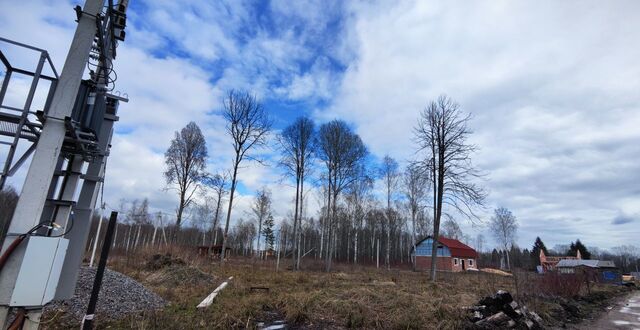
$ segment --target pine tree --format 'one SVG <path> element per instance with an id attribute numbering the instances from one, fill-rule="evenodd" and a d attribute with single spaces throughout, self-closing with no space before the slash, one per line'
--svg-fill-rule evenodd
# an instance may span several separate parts
<path id="1" fill-rule="evenodd" d="M 541 249 L 543 251 L 545 255 L 548 255 L 548 251 L 545 245 L 540 238 L 541 237 L 537 237 L 534 243 L 531 253 L 531 259 L 533 262 L 534 267 L 540 265 L 540 258 L 539 258 Z"/>
<path id="2" fill-rule="evenodd" d="M 587 260 L 591 258 L 591 253 L 587 250 L 586 246 L 583 245 L 579 239 L 574 243 L 574 242 L 571 243 L 569 251 L 569 255 L 573 256 L 577 256 L 577 252 L 580 251 L 581 257 L 583 259 Z"/>
<path id="3" fill-rule="evenodd" d="M 264 224 L 263 233 L 268 250 L 273 250 L 274 248 L 275 237 L 273 232 L 274 220 L 272 215 L 269 215 L 265 221 Z"/>

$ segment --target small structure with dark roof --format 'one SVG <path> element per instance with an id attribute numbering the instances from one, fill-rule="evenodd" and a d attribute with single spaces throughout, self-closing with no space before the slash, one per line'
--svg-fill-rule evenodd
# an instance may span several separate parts
<path id="1" fill-rule="evenodd" d="M 595 260 L 573 259 L 565 259 L 559 261 L 556 266 L 556 268 L 560 274 L 575 274 L 588 275 L 598 282 L 609 283 L 619 283 L 622 279 L 621 274 L 613 261 L 605 260 Z"/>
<path id="2" fill-rule="evenodd" d="M 477 269 L 477 252 L 472 248 L 457 240 L 444 237 L 439 237 L 438 242 L 437 261 L 437 270 L 457 272 L 464 271 L 470 269 Z M 433 236 L 428 236 L 416 244 L 415 262 L 417 270 L 428 270 L 431 266 L 431 261 L 433 241 Z"/>
<path id="3" fill-rule="evenodd" d="M 222 245 L 203 245 L 201 246 L 197 246 L 198 255 L 204 257 L 219 257 L 222 252 Z M 225 249 L 226 253 L 225 252 L 225 257 L 229 255 L 230 247 L 226 247 Z"/>

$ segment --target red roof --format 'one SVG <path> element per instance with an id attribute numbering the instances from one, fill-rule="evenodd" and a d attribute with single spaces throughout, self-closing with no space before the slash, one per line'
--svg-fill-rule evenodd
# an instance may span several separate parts
<path id="1" fill-rule="evenodd" d="M 439 237 L 438 241 L 442 244 L 448 247 L 451 252 L 452 257 L 458 257 L 477 258 L 477 252 L 472 248 L 468 246 L 457 240 L 444 237 Z"/>

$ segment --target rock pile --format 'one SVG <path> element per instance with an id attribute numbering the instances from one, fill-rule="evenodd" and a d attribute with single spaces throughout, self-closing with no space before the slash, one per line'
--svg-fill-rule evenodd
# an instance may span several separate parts
<path id="1" fill-rule="evenodd" d="M 510 293 L 506 291 L 500 290 L 495 295 L 482 298 L 477 305 L 468 309 L 473 313 L 471 320 L 474 324 L 475 328 L 484 329 L 507 328 L 530 329 L 544 329 L 543 321 L 537 313 L 528 310 L 527 306 L 521 306 L 515 301 Z"/>
<path id="2" fill-rule="evenodd" d="M 97 320 L 118 319 L 135 312 L 162 309 L 166 304 L 165 300 L 147 289 L 143 285 L 131 278 L 118 272 L 105 269 L 103 280 L 98 300 L 96 314 Z M 86 311 L 96 272 L 95 268 L 81 267 L 78 277 L 78 281 L 75 292 L 72 298 L 64 301 L 55 301 L 47 305 L 44 309 L 45 314 L 44 319 L 63 313 L 66 320 L 78 324 Z"/>

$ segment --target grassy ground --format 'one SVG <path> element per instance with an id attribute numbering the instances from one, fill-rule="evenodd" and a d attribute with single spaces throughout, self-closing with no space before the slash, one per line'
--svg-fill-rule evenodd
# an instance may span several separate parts
<path id="1" fill-rule="evenodd" d="M 126 257 L 122 256 L 111 258 L 110 267 L 136 279 L 172 303 L 162 311 L 133 314 L 125 319 L 98 323 L 100 328 L 165 329 L 212 329 L 255 328 L 258 322 L 282 319 L 292 328 L 361 328 L 414 329 L 423 328 L 460 329 L 468 326 L 463 308 L 475 304 L 481 297 L 495 293 L 499 289 L 517 292 L 513 278 L 484 273 L 442 273 L 437 283 L 429 282 L 427 274 L 405 270 L 379 270 L 374 268 L 337 265 L 335 272 L 306 271 L 294 272 L 285 269 L 290 260 L 283 261 L 279 272 L 275 272 L 275 262 L 253 262 L 247 259 L 235 258 L 222 267 L 217 263 L 193 256 L 190 251 L 173 251 L 172 255 L 188 262 L 184 265 L 176 265 L 154 270 L 144 266 L 151 254 L 143 253 Z M 520 300 L 552 324 L 568 317 L 560 298 L 544 297 L 522 290 L 527 286 L 520 284 Z M 219 295 L 211 306 L 203 311 L 194 307 L 222 282 L 231 276 L 235 277 L 230 285 Z M 619 294 L 610 287 L 597 286 L 591 289 L 596 301 Z M 268 291 L 250 289 L 253 287 L 267 287 Z M 312 269 L 315 263 L 310 260 L 305 263 Z M 519 281 L 530 281 L 526 278 L 519 277 Z"/>

